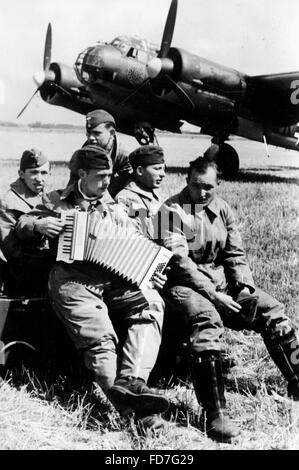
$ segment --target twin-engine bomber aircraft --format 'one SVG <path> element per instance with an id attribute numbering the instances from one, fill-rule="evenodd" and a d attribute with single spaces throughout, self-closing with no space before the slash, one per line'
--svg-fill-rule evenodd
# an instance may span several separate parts
<path id="1" fill-rule="evenodd" d="M 43 71 L 35 74 L 34 79 L 38 87 L 34 94 L 19 114 L 18 118 L 28 105 L 37 91 L 47 103 L 64 107 L 83 114 L 97 108 L 104 108 L 116 118 L 118 130 L 129 135 L 134 135 L 140 143 L 153 141 L 155 128 L 172 132 L 179 133 L 183 120 L 202 128 L 199 132 L 212 136 L 212 141 L 220 146 L 217 162 L 225 177 L 235 177 L 239 168 L 239 158 L 234 148 L 226 142 L 232 134 L 290 149 L 298 150 L 296 135 L 299 118 L 299 72 L 251 76 L 213 62 L 171 45 L 175 25 L 177 9 L 177 0 L 172 0 L 167 19 L 160 48 L 144 39 L 134 37 L 120 36 L 108 44 L 100 42 L 80 53 L 73 67 L 51 61 L 52 31 L 50 23 L 47 31 L 44 54 Z"/>

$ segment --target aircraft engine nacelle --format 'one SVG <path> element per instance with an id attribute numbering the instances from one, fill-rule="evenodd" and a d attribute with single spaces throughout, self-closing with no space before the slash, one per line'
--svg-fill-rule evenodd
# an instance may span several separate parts
<path id="1" fill-rule="evenodd" d="M 73 101 L 71 93 L 72 90 L 76 92 L 78 91 L 78 88 L 82 87 L 82 83 L 79 81 L 73 68 L 64 64 L 60 63 L 51 63 L 49 70 L 46 72 L 48 76 L 40 85 L 40 94 L 43 100 L 49 103 L 56 104 L 60 106 L 64 106 L 68 108 Z M 64 104 L 60 104 L 61 99 Z"/>
<path id="2" fill-rule="evenodd" d="M 82 83 L 79 81 L 73 68 L 62 63 L 51 63 L 50 68 L 50 70 L 54 72 L 55 76 L 55 78 L 54 82 L 58 85 L 67 90 L 69 89 L 76 88 L 76 89 L 82 86 Z"/>
<path id="3" fill-rule="evenodd" d="M 237 71 L 233 69 L 227 68 L 211 61 L 201 58 L 182 49 L 171 48 L 168 57 L 173 62 L 174 68 L 173 66 L 172 78 L 191 85 L 204 90 L 226 95 L 234 93 L 233 97 L 236 101 L 239 97 L 243 96 L 246 90 L 246 83 L 243 76 Z"/>

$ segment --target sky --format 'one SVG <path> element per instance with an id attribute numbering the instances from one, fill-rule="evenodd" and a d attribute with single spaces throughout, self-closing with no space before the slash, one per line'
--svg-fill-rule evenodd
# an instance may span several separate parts
<path id="1" fill-rule="evenodd" d="M 52 60 L 72 65 L 80 52 L 90 46 L 95 45 L 98 40 L 110 42 L 116 36 L 125 34 L 130 35 L 138 34 L 155 43 L 160 44 L 168 11 L 170 0 L 8 0 L 0 0 L 0 119 L 24 124 L 37 121 L 58 123 L 83 124 L 82 116 L 74 112 L 46 104 L 38 95 L 17 122 L 15 117 L 33 93 L 36 87 L 32 79 L 33 73 L 42 69 L 44 43 L 48 22 L 52 23 L 53 37 Z M 299 0 L 179 0 L 176 24 L 172 46 L 180 47 L 200 56 L 239 70 L 250 75 L 295 71 L 299 69 L 298 39 L 299 7 Z"/>

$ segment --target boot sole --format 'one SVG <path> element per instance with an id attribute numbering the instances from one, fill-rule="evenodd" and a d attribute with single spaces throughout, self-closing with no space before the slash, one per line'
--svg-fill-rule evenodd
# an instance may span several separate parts
<path id="1" fill-rule="evenodd" d="M 129 409 L 134 411 L 135 413 L 144 415 L 151 414 L 156 414 L 164 412 L 168 409 L 169 405 L 168 401 L 164 396 L 146 393 L 137 394 L 121 386 L 115 385 L 110 389 L 109 394 L 111 398 L 114 403 L 119 403 L 122 409 Z"/>
<path id="2" fill-rule="evenodd" d="M 212 430 L 207 430 L 207 436 L 211 439 L 218 442 L 223 443 L 230 443 L 234 442 L 234 440 L 240 436 L 240 432 L 232 436 L 226 436 L 222 434 L 211 429 Z"/>

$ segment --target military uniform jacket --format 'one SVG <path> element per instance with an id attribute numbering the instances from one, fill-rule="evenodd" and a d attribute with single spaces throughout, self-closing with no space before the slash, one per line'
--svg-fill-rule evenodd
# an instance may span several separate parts
<path id="1" fill-rule="evenodd" d="M 47 248 L 45 241 L 40 238 L 32 240 L 26 243 L 21 243 L 16 234 L 15 227 L 16 223 L 21 216 L 29 212 L 37 205 L 41 204 L 46 200 L 46 196 L 44 194 L 38 195 L 34 193 L 25 185 L 23 181 L 20 178 L 11 184 L 9 189 L 0 200 L 0 239 L 2 255 L 4 255 L 7 260 L 14 258 L 21 258 L 24 256 L 32 256 Z"/>
<path id="2" fill-rule="evenodd" d="M 236 225 L 233 213 L 228 204 L 221 198 L 217 196 L 205 207 L 192 203 L 186 187 L 182 192 L 172 197 L 163 203 L 156 217 L 155 226 L 160 232 L 155 236 L 160 237 L 160 242 L 172 250 L 175 254 L 172 261 L 174 265 L 169 276 L 169 285 L 183 285 L 188 286 L 201 293 L 211 300 L 215 299 L 215 290 L 224 291 L 228 285 L 238 282 L 248 287 L 254 292 L 254 284 L 251 272 L 246 260 L 240 235 Z"/>
<path id="3" fill-rule="evenodd" d="M 115 199 L 125 210 L 126 212 L 136 225 L 137 229 L 143 233 L 147 238 L 153 238 L 154 236 L 153 218 L 157 212 L 161 204 L 160 198 L 157 192 L 153 190 L 148 190 L 142 189 L 135 181 L 130 181 L 117 195 Z"/>

